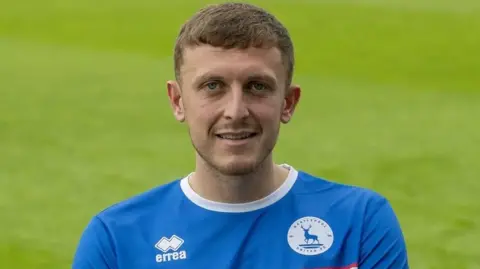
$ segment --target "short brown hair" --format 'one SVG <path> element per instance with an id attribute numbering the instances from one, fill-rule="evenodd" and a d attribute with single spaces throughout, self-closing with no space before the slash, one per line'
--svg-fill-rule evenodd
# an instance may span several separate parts
<path id="1" fill-rule="evenodd" d="M 240 49 L 246 49 L 250 47 L 259 47 L 264 48 L 277 47 L 281 52 L 287 73 L 287 86 L 291 83 L 295 61 L 293 43 L 287 30 L 274 16 L 265 10 L 254 5 L 243 3 L 229 3 L 210 5 L 200 10 L 183 25 L 177 38 L 174 51 L 174 65 L 176 80 L 180 79 L 180 70 L 183 63 L 183 53 L 185 48 L 204 44 L 227 49 L 235 48 Z"/>

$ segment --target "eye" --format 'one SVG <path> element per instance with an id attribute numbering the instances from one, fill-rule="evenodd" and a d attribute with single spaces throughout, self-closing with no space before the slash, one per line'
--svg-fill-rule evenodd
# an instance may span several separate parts
<path id="1" fill-rule="evenodd" d="M 265 84 L 257 82 L 252 82 L 250 85 L 251 89 L 255 91 L 264 91 L 269 88 L 265 85 Z"/>
<path id="2" fill-rule="evenodd" d="M 219 87 L 219 83 L 217 82 L 210 82 L 206 84 L 205 85 L 208 90 L 215 90 Z"/>

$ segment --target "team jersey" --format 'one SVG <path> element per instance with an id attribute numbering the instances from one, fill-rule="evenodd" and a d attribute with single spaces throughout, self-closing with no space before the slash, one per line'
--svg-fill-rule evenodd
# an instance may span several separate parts
<path id="1" fill-rule="evenodd" d="M 72 269 L 152 269 L 157 268 L 180 269 L 371 269 L 409 269 L 404 238 L 397 218 L 388 200 L 374 191 L 354 186 L 336 183 L 284 165 L 290 170 L 287 179 L 277 190 L 261 200 L 240 204 L 229 204 L 210 201 L 201 197 L 193 191 L 188 182 L 188 177 L 178 179 L 116 204 L 102 211 L 93 217 L 81 236 L 73 262 Z"/>

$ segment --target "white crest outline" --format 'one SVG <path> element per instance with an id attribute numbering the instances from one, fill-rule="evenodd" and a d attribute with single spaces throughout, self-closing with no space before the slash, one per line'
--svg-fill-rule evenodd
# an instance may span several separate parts
<path id="1" fill-rule="evenodd" d="M 287 234 L 287 241 L 292 250 L 299 254 L 308 256 L 319 255 L 329 250 L 332 246 L 334 242 L 334 236 L 333 231 L 328 223 L 322 219 L 312 216 L 307 216 L 298 219 L 293 222 L 290 227 Z"/>

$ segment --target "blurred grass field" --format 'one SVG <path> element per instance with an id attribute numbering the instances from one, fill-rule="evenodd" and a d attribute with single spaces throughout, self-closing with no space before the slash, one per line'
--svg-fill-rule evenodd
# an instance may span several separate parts
<path id="1" fill-rule="evenodd" d="M 480 269 L 480 13 L 480 1 L 474 0 L 340 0 L 250 1 L 259 4 L 275 13 L 289 28 L 295 43 L 298 63 L 295 79 L 303 88 L 302 100 L 292 123 L 283 127 L 276 154 L 277 160 L 335 181 L 371 188 L 385 195 L 395 208 L 405 233 L 412 269 L 450 268 Z M 198 8 L 211 1 L 95 0 L 20 0 L 1 3 L 0 15 L 0 268 L 69 268 L 78 239 L 86 224 L 94 214 L 111 204 L 188 173 L 193 167 L 193 151 L 184 126 L 175 122 L 167 102 L 165 81 L 173 77 L 171 56 L 175 37 L 181 24 Z"/>

